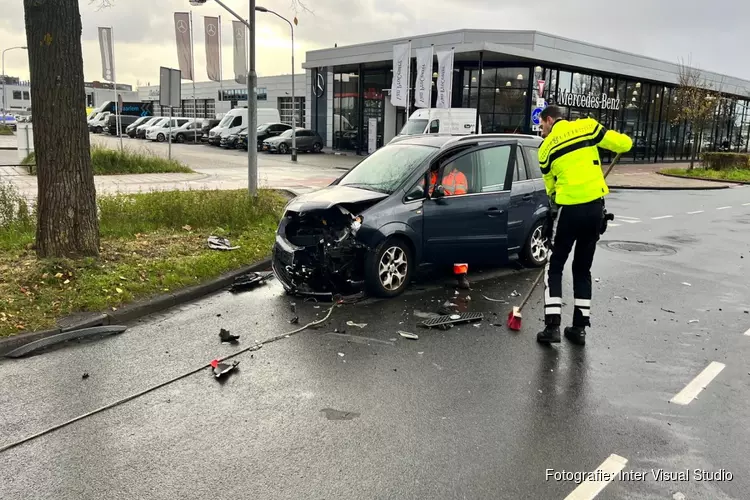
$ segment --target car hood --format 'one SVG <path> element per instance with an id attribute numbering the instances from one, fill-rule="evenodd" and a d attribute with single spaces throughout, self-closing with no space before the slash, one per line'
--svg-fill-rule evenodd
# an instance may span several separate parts
<path id="1" fill-rule="evenodd" d="M 325 210 L 340 204 L 354 204 L 378 201 L 388 197 L 387 194 L 353 187 L 334 185 L 296 197 L 289 203 L 286 209 L 297 212 L 307 212 L 315 210 Z"/>
<path id="2" fill-rule="evenodd" d="M 274 137 L 272 137 L 267 139 L 263 142 L 276 143 L 282 142 L 286 140 L 291 140 L 291 138 L 283 138 L 276 136 Z"/>

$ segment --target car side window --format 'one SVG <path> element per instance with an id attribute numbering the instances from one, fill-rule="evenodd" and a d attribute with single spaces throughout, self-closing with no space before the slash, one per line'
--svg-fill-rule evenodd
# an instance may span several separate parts
<path id="1" fill-rule="evenodd" d="M 230 126 L 231 127 L 236 127 L 241 125 L 242 123 L 242 117 L 240 116 L 236 116 L 238 117 L 235 117 Z"/>
<path id="2" fill-rule="evenodd" d="M 440 121 L 441 120 L 437 119 L 431 122 L 429 128 L 429 132 L 427 132 L 431 134 L 435 134 L 439 133 L 440 127 Z"/>
<path id="3" fill-rule="evenodd" d="M 529 161 L 529 165 L 532 178 L 539 179 L 543 178 L 538 159 L 539 149 L 535 147 L 526 147 L 527 156 Z"/>
<path id="4" fill-rule="evenodd" d="M 525 163 L 520 146 L 516 148 L 516 163 L 514 175 L 514 181 L 523 181 L 528 179 L 527 174 Z"/>
<path id="5" fill-rule="evenodd" d="M 484 193 L 501 191 L 505 190 L 505 186 L 512 150 L 511 145 L 501 145 L 482 149 L 476 152 L 479 176 L 480 192 Z"/>

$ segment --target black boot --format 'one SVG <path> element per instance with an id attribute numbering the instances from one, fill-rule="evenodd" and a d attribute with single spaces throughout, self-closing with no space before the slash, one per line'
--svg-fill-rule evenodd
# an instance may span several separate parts
<path id="1" fill-rule="evenodd" d="M 537 341 L 544 344 L 555 343 L 560 343 L 561 339 L 559 326 L 547 325 L 543 331 L 537 334 Z"/>
<path id="2" fill-rule="evenodd" d="M 565 336 L 571 343 L 582 346 L 585 345 L 585 339 L 586 333 L 584 327 L 571 326 L 573 327 L 566 327 L 564 331 Z"/>

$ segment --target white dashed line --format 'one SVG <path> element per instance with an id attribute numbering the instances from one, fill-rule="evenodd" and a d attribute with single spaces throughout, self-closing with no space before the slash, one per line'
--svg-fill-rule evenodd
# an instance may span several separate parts
<path id="1" fill-rule="evenodd" d="M 746 336 L 750 336 L 750 328 L 743 334 Z"/>
<path id="2" fill-rule="evenodd" d="M 628 460 L 616 454 L 612 454 L 602 463 L 596 471 L 590 474 L 596 480 L 589 480 L 588 478 L 583 482 L 564 499 L 566 500 L 592 500 L 619 474 L 626 465 Z"/>
<path id="3" fill-rule="evenodd" d="M 712 362 L 681 391 L 674 397 L 669 402 L 682 405 L 686 405 L 692 401 L 725 367 L 724 364 L 717 362 Z"/>
<path id="4" fill-rule="evenodd" d="M 618 215 L 617 217 L 621 219 L 634 220 L 640 220 L 640 218 L 631 217 L 627 216 Z"/>
<path id="5" fill-rule="evenodd" d="M 750 205 L 750 203 L 744 203 L 741 205 L 746 206 Z"/>
<path id="6" fill-rule="evenodd" d="M 704 213 L 704 210 L 699 210 L 697 211 L 687 212 L 687 213 L 692 215 L 693 214 Z"/>
<path id="7" fill-rule="evenodd" d="M 674 216 L 670 215 L 664 215 L 666 216 L 652 217 L 652 220 L 657 220 L 662 219 L 671 218 Z"/>
<path id="8" fill-rule="evenodd" d="M 716 209 L 718 210 L 723 210 L 733 208 L 730 206 L 723 206 L 725 207 L 720 207 Z"/>
<path id="9" fill-rule="evenodd" d="M 632 220 L 624 219 L 623 221 L 627 223 L 633 224 L 642 222 L 639 220 Z"/>
<path id="10" fill-rule="evenodd" d="M 613 227 L 617 227 L 621 225 L 619 224 L 613 223 L 609 223 L 608 226 Z"/>

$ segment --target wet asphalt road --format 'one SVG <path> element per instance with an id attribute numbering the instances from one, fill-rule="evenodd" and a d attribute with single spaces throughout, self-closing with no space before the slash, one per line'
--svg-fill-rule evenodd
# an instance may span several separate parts
<path id="1" fill-rule="evenodd" d="M 687 499 L 743 499 L 750 490 L 746 453 L 750 446 L 750 366 L 748 265 L 750 257 L 750 187 L 708 192 L 613 192 L 607 206 L 619 218 L 603 238 L 594 263 L 593 323 L 585 349 L 564 343 L 548 348 L 537 345 L 533 336 L 542 327 L 541 288 L 524 311 L 524 329 L 516 334 L 499 325 L 518 298 L 508 297 L 513 290 L 523 293 L 535 278 L 533 272 L 507 270 L 499 277 L 475 282 L 468 303 L 463 291 L 456 300 L 464 310 L 485 312 L 487 321 L 443 331 L 420 329 L 414 311 L 433 311 L 455 291 L 434 283 L 420 284 L 403 298 L 336 307 L 327 325 L 290 336 L 241 355 L 239 369 L 222 385 L 207 370 L 0 454 L 0 499 L 186 498 L 225 497 L 271 499 L 373 498 L 562 499 L 578 486 L 573 482 L 546 480 L 547 469 L 592 472 L 613 453 L 629 460 L 624 469 L 647 472 L 644 481 L 612 481 L 597 498 L 657 499 L 683 493 Z M 288 298 L 274 281 L 266 288 L 237 295 L 223 293 L 135 324 L 124 334 L 92 343 L 71 346 L 23 360 L 0 362 L 0 447 L 201 366 L 211 360 L 293 329 Z M 726 366 L 687 406 L 668 402 L 713 361 Z M 301 324 L 326 315 L 328 306 L 296 301 Z M 694 469 L 731 472 L 732 481 L 696 481 L 692 476 Z M 659 469 L 691 472 L 689 481 L 656 481 L 650 474 Z M 241 335 L 239 346 L 220 345 L 217 336 L 220 326 Z M 651 243 L 647 253 L 611 249 L 619 242 Z M 564 301 L 573 303 L 568 265 Z M 398 329 L 419 334 L 418 341 L 400 338 Z M 347 320 L 368 324 L 363 328 L 347 326 Z M 482 296 L 510 301 L 506 304 L 487 301 Z M 570 321 L 572 307 L 566 306 L 564 320 Z"/>

